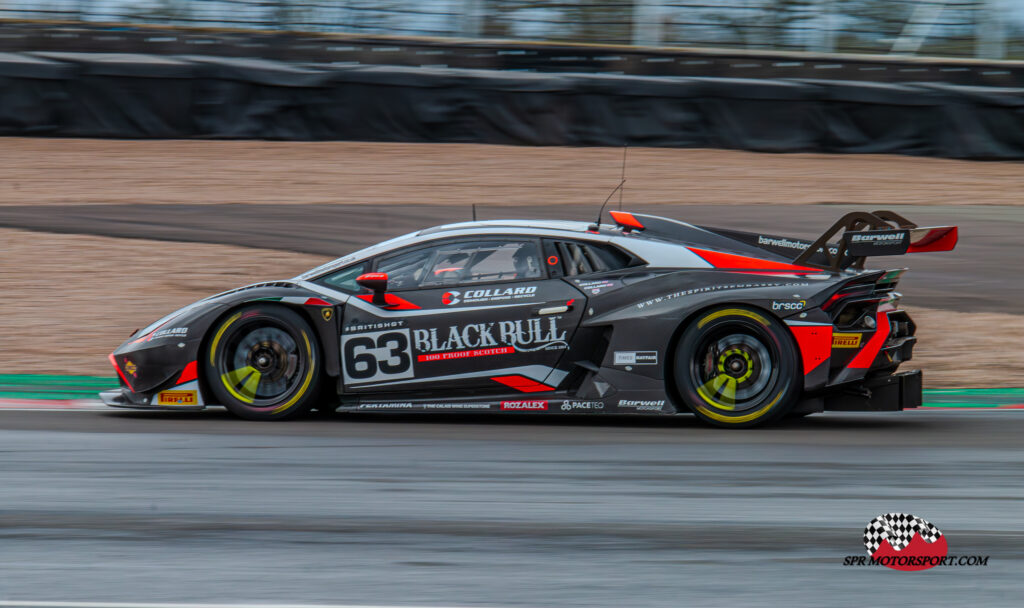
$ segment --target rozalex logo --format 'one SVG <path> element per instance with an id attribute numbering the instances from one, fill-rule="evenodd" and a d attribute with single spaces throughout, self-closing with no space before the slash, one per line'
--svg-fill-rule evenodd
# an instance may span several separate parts
<path id="1" fill-rule="evenodd" d="M 967 555 L 949 556 L 946 538 L 939 529 L 926 520 L 911 514 L 893 512 L 881 515 L 871 520 L 865 529 L 863 539 L 869 558 L 861 556 L 847 556 L 843 563 L 848 566 L 881 565 L 895 570 L 908 571 L 926 570 L 938 566 L 987 566 L 988 556 Z"/>
<path id="2" fill-rule="evenodd" d="M 460 291 L 447 291 L 442 296 L 442 303 L 445 305 L 452 305 L 460 303 Z"/>
<path id="3" fill-rule="evenodd" d="M 548 410 L 548 401 L 544 400 L 525 400 L 521 401 L 501 401 L 501 410 L 511 410 L 544 411 Z"/>

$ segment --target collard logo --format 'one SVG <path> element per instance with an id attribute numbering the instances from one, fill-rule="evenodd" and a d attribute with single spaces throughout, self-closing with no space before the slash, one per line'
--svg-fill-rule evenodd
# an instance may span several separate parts
<path id="1" fill-rule="evenodd" d="M 137 373 L 137 365 L 127 358 L 124 363 L 124 370 L 131 376 L 135 377 Z"/>
<path id="2" fill-rule="evenodd" d="M 537 292 L 537 286 L 520 286 L 518 287 L 479 289 L 461 291 L 453 290 L 445 292 L 441 298 L 442 304 L 447 306 L 462 303 L 468 303 L 501 302 L 511 300 L 533 298 Z"/>
<path id="3" fill-rule="evenodd" d="M 910 514 L 900 513 L 888 513 L 874 518 L 866 527 L 864 533 L 864 541 L 867 552 L 871 559 L 887 567 L 898 570 L 912 571 L 929 569 L 941 563 L 948 553 L 946 540 L 941 531 L 926 520 Z"/>

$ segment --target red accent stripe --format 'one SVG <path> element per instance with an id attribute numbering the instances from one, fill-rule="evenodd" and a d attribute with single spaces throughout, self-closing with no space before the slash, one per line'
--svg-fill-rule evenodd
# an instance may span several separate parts
<path id="1" fill-rule="evenodd" d="M 687 248 L 716 268 L 757 270 L 766 271 L 776 271 L 780 270 L 822 272 L 818 269 L 734 254 L 689 247 Z"/>
<path id="2" fill-rule="evenodd" d="M 644 229 L 644 225 L 631 214 L 631 213 L 619 211 L 609 211 L 612 218 L 618 225 L 635 229 L 642 230 Z"/>
<path id="3" fill-rule="evenodd" d="M 111 353 L 108 358 L 111 363 L 114 367 L 120 377 L 132 392 L 135 392 L 131 384 L 117 363 L 117 362 L 113 353 Z"/>
<path id="4" fill-rule="evenodd" d="M 795 275 L 803 275 L 823 273 L 823 270 L 807 271 L 789 271 L 767 270 L 729 270 L 725 272 L 736 274 L 742 274 L 763 276 L 786 277 L 791 277 Z"/>
<path id="5" fill-rule="evenodd" d="M 830 297 L 821 307 L 822 311 L 827 311 L 833 304 L 844 297 L 848 295 L 852 296 L 854 294 L 845 294 L 840 291 Z"/>
<path id="6" fill-rule="evenodd" d="M 304 305 L 313 306 L 331 306 L 331 304 L 319 298 L 308 298 L 304 303 Z"/>
<path id="7" fill-rule="evenodd" d="M 873 335 L 847 367 L 853 369 L 865 369 L 871 367 L 889 334 L 890 330 L 890 324 L 887 312 L 880 311 L 876 314 L 877 328 Z"/>
<path id="8" fill-rule="evenodd" d="M 907 251 L 908 253 L 929 252 L 950 251 L 954 249 L 958 241 L 958 227 L 954 226 L 950 227 L 939 227 L 931 228 L 925 236 L 910 244 Z"/>
<path id="9" fill-rule="evenodd" d="M 181 384 L 192 381 L 197 379 L 197 361 L 192 361 L 187 364 L 175 384 Z"/>
<path id="10" fill-rule="evenodd" d="M 793 326 L 789 327 L 797 341 L 802 358 L 804 375 L 808 374 L 830 358 L 831 350 L 832 330 L 831 326 L 820 325 L 822 326 Z"/>
<path id="11" fill-rule="evenodd" d="M 390 293 L 386 293 L 385 296 L 386 307 L 391 310 L 406 310 L 421 309 L 421 307 L 409 301 Z M 373 295 L 369 294 L 365 294 L 356 296 L 365 301 L 372 303 Z"/>
<path id="12" fill-rule="evenodd" d="M 490 379 L 515 389 L 521 392 L 530 392 L 528 393 L 550 391 L 554 390 L 554 388 L 519 375 L 493 377 Z"/>

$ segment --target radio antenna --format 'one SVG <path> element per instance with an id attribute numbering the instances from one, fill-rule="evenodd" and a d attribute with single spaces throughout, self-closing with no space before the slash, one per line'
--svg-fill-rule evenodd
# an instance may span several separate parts
<path id="1" fill-rule="evenodd" d="M 472 221 L 476 222 L 477 220 L 476 207 L 476 203 L 472 204 Z"/>
<path id="2" fill-rule="evenodd" d="M 588 230 L 594 232 L 599 231 L 600 227 L 601 217 L 606 206 L 614 194 L 618 191 L 620 195 L 619 204 L 619 208 L 621 211 L 622 199 L 622 193 L 625 182 L 626 184 L 625 169 L 626 151 L 628 148 L 628 143 L 624 148 L 623 154 L 622 173 L 620 181 L 603 202 L 600 208 L 594 224 L 588 226 Z"/>
<path id="3" fill-rule="evenodd" d="M 622 206 L 624 190 L 624 184 L 626 180 L 625 173 L 626 175 L 626 156 L 628 149 L 628 143 L 625 143 L 623 149 L 623 154 L 621 174 L 621 180 L 620 185 L 619 194 L 619 210 L 622 211 Z"/>
<path id="4" fill-rule="evenodd" d="M 623 178 L 607 197 L 601 205 L 597 218 L 594 224 L 588 228 L 594 231 L 599 230 L 601 216 L 605 207 L 617 190 L 620 192 L 626 180 Z"/>

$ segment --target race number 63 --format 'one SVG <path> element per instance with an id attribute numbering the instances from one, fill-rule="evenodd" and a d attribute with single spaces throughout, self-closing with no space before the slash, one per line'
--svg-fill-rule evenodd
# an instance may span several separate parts
<path id="1" fill-rule="evenodd" d="M 343 372 L 346 384 L 356 384 L 410 378 L 414 377 L 413 363 L 409 328 L 378 332 L 343 335 L 341 339 Z"/>

